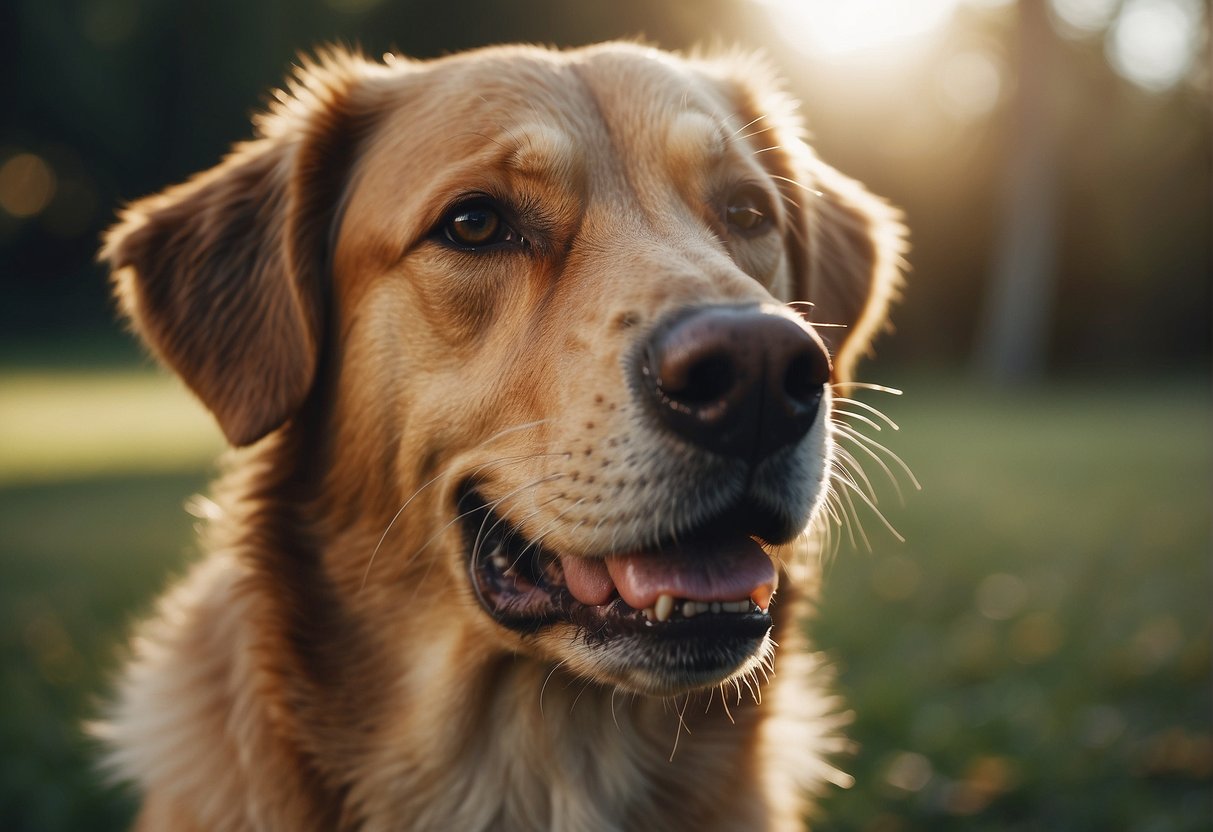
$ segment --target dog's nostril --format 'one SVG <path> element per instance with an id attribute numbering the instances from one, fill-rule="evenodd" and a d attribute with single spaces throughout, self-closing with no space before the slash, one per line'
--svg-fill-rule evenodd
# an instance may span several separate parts
<path id="1" fill-rule="evenodd" d="M 727 356 L 721 355 L 709 355 L 700 359 L 687 369 L 681 383 L 663 384 L 663 389 L 666 394 L 687 405 L 704 405 L 722 400 L 734 386 L 736 378 L 736 370 Z"/>
<path id="2" fill-rule="evenodd" d="M 788 365 L 784 379 L 784 392 L 791 401 L 804 406 L 814 406 L 820 398 L 824 384 L 828 382 L 828 369 L 823 373 L 821 360 L 813 354 L 804 353 L 795 357 Z"/>

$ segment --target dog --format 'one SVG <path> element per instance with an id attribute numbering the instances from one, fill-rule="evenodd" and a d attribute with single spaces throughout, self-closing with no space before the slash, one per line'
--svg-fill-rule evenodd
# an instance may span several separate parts
<path id="1" fill-rule="evenodd" d="M 804 140 L 793 102 L 760 59 L 677 55 L 627 42 L 564 51 L 500 46 L 423 62 L 332 49 L 304 61 L 243 143 L 213 169 L 126 208 L 102 246 L 120 308 L 136 333 L 211 411 L 231 445 L 224 474 L 200 508 L 204 555 L 135 632 L 111 706 L 98 726 L 113 771 L 140 790 L 139 830 L 745 830 L 802 828 L 814 794 L 845 776 L 830 761 L 845 748 L 843 708 L 829 692 L 828 668 L 799 642 L 798 610 L 815 592 L 813 537 L 840 454 L 830 413 L 898 291 L 904 232 L 897 211 L 817 158 Z"/>

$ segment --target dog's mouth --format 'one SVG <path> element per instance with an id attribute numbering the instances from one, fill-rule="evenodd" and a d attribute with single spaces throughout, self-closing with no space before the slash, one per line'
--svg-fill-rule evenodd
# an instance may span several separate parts
<path id="1" fill-rule="evenodd" d="M 662 665 L 662 676 L 677 675 L 682 682 L 714 683 L 728 676 L 759 651 L 772 625 L 770 610 L 778 579 L 776 567 L 758 539 L 744 530 L 761 524 L 744 522 L 754 509 L 735 510 L 673 541 L 643 551 L 614 553 L 602 558 L 564 556 L 528 538 L 491 508 L 478 491 L 468 486 L 459 500 L 471 581 L 482 607 L 501 625 L 529 635 L 560 623 L 574 624 L 591 647 L 622 641 L 641 647 L 646 656 L 632 658 Z"/>

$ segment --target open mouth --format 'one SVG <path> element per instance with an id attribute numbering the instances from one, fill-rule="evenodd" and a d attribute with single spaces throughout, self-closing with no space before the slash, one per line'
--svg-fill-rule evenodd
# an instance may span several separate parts
<path id="1" fill-rule="evenodd" d="M 734 512 L 672 542 L 639 552 L 615 553 L 602 558 L 564 556 L 528 539 L 493 510 L 473 486 L 464 487 L 459 502 L 471 580 L 482 607 L 500 624 L 523 633 L 536 633 L 559 622 L 576 625 L 587 644 L 600 645 L 623 640 L 644 653 L 643 659 L 687 680 L 717 681 L 733 672 L 758 652 L 772 625 L 770 607 L 777 584 L 777 572 L 771 558 L 738 521 L 745 513 Z"/>

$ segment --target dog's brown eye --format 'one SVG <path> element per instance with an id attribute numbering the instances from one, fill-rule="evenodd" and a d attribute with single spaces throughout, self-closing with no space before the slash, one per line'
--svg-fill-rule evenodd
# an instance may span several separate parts
<path id="1" fill-rule="evenodd" d="M 474 248 L 492 244 L 500 241 L 505 227 L 500 215 L 490 204 L 475 204 L 469 206 L 457 208 L 451 215 L 444 228 L 444 233 L 449 241 L 461 247 Z"/>
<path id="2" fill-rule="evenodd" d="M 762 232 L 769 224 L 771 211 L 767 198 L 762 191 L 754 187 L 745 187 L 731 194 L 725 212 L 727 222 L 730 228 L 744 235 L 752 235 Z"/>

